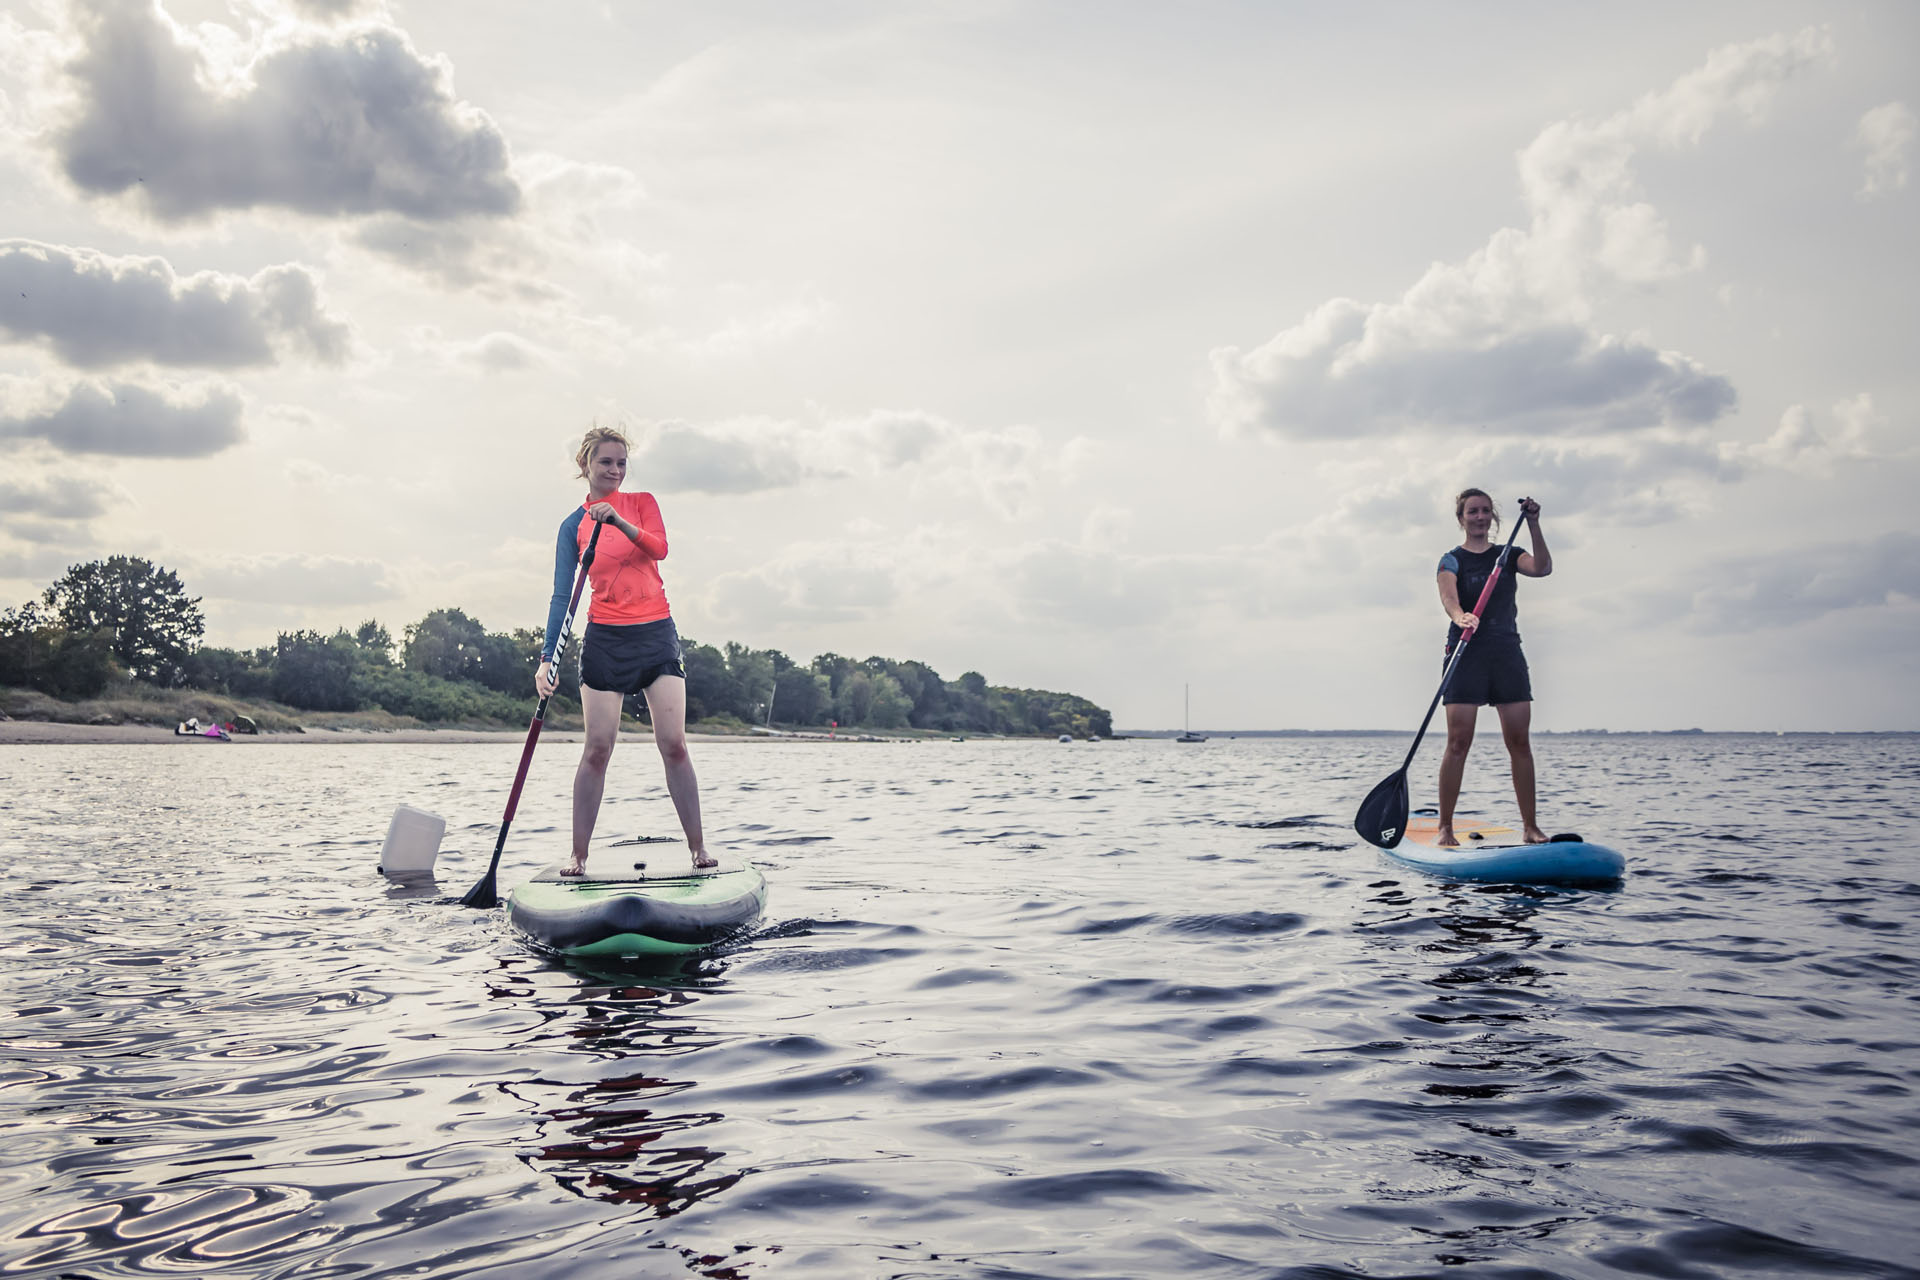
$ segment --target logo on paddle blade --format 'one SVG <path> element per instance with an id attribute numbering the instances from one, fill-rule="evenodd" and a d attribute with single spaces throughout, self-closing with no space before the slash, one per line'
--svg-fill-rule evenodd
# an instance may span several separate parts
<path id="1" fill-rule="evenodd" d="M 1396 837 L 1398 828 L 1389 827 L 1382 830 L 1382 838 L 1388 841 L 1392 841 Z"/>

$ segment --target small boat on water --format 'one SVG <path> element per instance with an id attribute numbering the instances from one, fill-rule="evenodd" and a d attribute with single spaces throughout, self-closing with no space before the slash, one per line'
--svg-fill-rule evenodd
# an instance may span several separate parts
<path id="1" fill-rule="evenodd" d="M 1185 711 L 1183 715 L 1183 733 L 1173 740 L 1178 743 L 1197 743 L 1207 741 L 1207 736 L 1193 733 L 1190 727 L 1190 685 L 1183 687 L 1185 691 Z"/>

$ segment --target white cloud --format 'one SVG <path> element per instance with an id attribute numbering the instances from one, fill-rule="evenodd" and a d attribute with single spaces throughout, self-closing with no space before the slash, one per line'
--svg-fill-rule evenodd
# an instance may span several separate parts
<path id="1" fill-rule="evenodd" d="M 1027 503 L 1037 480 L 1047 473 L 1062 473 L 1073 465 L 1078 452 L 1073 446 L 1050 452 L 1034 430 L 1016 427 L 995 430 L 966 428 L 925 412 L 881 410 L 856 418 L 800 423 L 772 418 L 735 419 L 704 426 L 670 422 L 655 429 L 636 446 L 631 472 L 637 483 L 670 491 L 743 494 L 786 488 L 810 482 L 913 471 L 918 479 L 947 493 L 962 493 L 990 503 L 1003 514 L 1017 515 Z"/>
<path id="2" fill-rule="evenodd" d="M 210 597 L 253 603 L 299 605 L 318 607 L 370 604 L 399 598 L 404 592 L 392 568 L 377 560 L 319 555 L 273 555 L 209 560 L 191 567 L 195 587 Z"/>
<path id="3" fill-rule="evenodd" d="M 49 583 L 68 569 L 94 553 L 93 544 L 79 545 L 73 539 L 71 526 L 57 526 L 63 535 L 58 539 L 20 535 L 20 540 L 30 544 L 27 548 L 0 552 L 0 578 L 26 580 L 37 583 Z"/>
<path id="4" fill-rule="evenodd" d="M 1827 59 L 1831 44 L 1823 32 L 1810 30 L 1718 50 L 1698 69 L 1597 124 L 1563 120 L 1544 130 L 1518 157 L 1521 189 L 1531 218 L 1526 229 L 1504 228 L 1461 263 L 1436 263 L 1395 302 L 1368 305 L 1340 297 L 1322 304 L 1297 324 L 1250 351 L 1228 346 L 1212 353 L 1211 417 L 1226 430 L 1266 429 L 1293 438 L 1367 437 L 1412 428 L 1484 425 L 1501 432 L 1615 431 L 1714 421 L 1735 405 L 1733 384 L 1682 353 L 1660 349 L 1644 339 L 1600 332 L 1592 321 L 1597 300 L 1611 289 L 1648 286 L 1702 265 L 1703 250 L 1678 251 L 1659 212 L 1641 199 L 1631 162 L 1640 146 L 1692 147 L 1720 117 L 1757 115 L 1786 81 Z"/>
<path id="5" fill-rule="evenodd" d="M 1783 415 L 1777 428 L 1767 439 L 1749 450 L 1749 455 L 1757 462 L 1776 467 L 1828 470 L 1832 462 L 1846 460 L 1861 461 L 1890 456 L 1890 445 L 1882 442 L 1882 430 L 1888 421 L 1876 408 L 1871 394 L 1863 393 L 1834 404 L 1825 418 L 1801 404 L 1792 405 Z"/>
<path id="6" fill-rule="evenodd" d="M 352 233 L 351 241 L 363 249 L 392 260 L 450 290 L 481 289 L 525 303 L 552 302 L 563 295 L 554 287 L 536 274 L 547 265 L 548 255 L 539 241 L 520 225 L 482 217 L 457 217 L 433 220 L 395 215 L 368 218 Z"/>
<path id="7" fill-rule="evenodd" d="M 427 326 L 414 331 L 415 345 L 429 356 L 454 367 L 490 374 L 530 372 L 544 368 L 550 363 L 549 356 L 541 347 L 514 333 L 502 331 L 489 332 L 471 340 L 447 340 L 436 327 Z"/>
<path id="8" fill-rule="evenodd" d="M 1715 634 L 1743 634 L 1755 629 L 1793 626 L 1832 614 L 1920 601 L 1920 533 L 1894 532 L 1862 542 L 1786 548 L 1765 554 L 1725 558 L 1695 576 L 1705 584 L 1693 591 L 1685 616 L 1688 628 Z"/>
<path id="9" fill-rule="evenodd" d="M 49 402 L 47 385 L 30 388 L 14 381 L 0 386 L 0 440 L 42 440 L 62 453 L 157 458 L 199 458 L 218 453 L 245 438 L 242 397 L 231 387 L 216 385 L 160 390 L 136 383 L 89 379 L 53 394 L 58 403 Z"/>
<path id="10" fill-rule="evenodd" d="M 165 365 L 231 368 L 270 364 L 279 352 L 292 351 L 329 364 L 344 361 L 352 345 L 351 328 L 327 312 L 314 277 L 303 267 L 291 264 L 267 268 L 249 278 L 212 272 L 180 277 L 163 257 L 110 256 L 96 250 L 0 239 L 0 336 L 16 341 L 44 341 L 69 365 L 90 369 L 146 360 Z"/>
<path id="11" fill-rule="evenodd" d="M 1712 505 L 1711 492 L 1770 469 L 1800 474 L 1831 471 L 1833 464 L 1899 457 L 1900 448 L 1885 432 L 1887 421 L 1866 392 L 1836 403 L 1823 414 L 1797 404 L 1786 410 L 1772 434 L 1756 442 L 1721 437 L 1703 430 L 1662 429 L 1585 439 L 1490 438 L 1456 446 L 1442 440 L 1403 442 L 1349 466 L 1328 468 L 1328 489 L 1346 495 L 1331 516 L 1330 524 L 1391 533 L 1431 528 L 1435 519 L 1450 519 L 1449 497 L 1470 484 L 1493 492 L 1503 520 L 1512 520 L 1514 503 L 1523 495 L 1537 499 L 1551 518 L 1590 517 L 1615 525 L 1658 525 L 1705 512 Z"/>
<path id="12" fill-rule="evenodd" d="M 337 22 L 375 10 L 378 6 L 375 0 L 286 0 L 294 12 L 307 19 L 320 22 Z"/>
<path id="13" fill-rule="evenodd" d="M 86 520 L 105 514 L 110 508 L 107 498 L 110 493 L 95 479 L 70 476 L 43 475 L 36 477 L 16 476 L 0 480 L 0 515 L 12 516 L 27 515 L 66 521 Z M 112 490 L 115 501 L 125 501 L 125 494 Z"/>
<path id="14" fill-rule="evenodd" d="M 428 222 L 471 216 L 507 217 L 520 209 L 521 190 L 510 172 L 507 142 L 485 114 L 453 97 L 448 65 L 415 52 L 404 32 L 374 23 L 331 31 L 278 27 L 244 62 L 214 45 L 237 38 L 210 26 L 187 32 L 150 0 L 98 0 L 75 8 L 80 50 L 66 67 L 80 109 L 55 140 L 66 175 L 80 190 L 99 196 L 133 195 L 163 222 L 197 219 L 225 210 L 277 206 L 320 217 L 390 213 Z M 225 63 L 238 63 L 239 75 L 221 77 Z"/>
<path id="15" fill-rule="evenodd" d="M 1911 169 L 1910 153 L 1920 125 L 1912 109 L 1901 101 L 1892 101 L 1868 111 L 1859 119 L 1853 140 L 1856 147 L 1865 153 L 1865 172 L 1859 194 L 1865 198 L 1892 191 L 1904 190 L 1909 184 Z"/>
<path id="16" fill-rule="evenodd" d="M 675 343 L 679 352 L 692 359 L 721 361 L 735 360 L 758 351 L 785 345 L 800 337 L 821 332 L 829 323 L 836 309 L 829 303 L 816 297 L 775 303 L 749 315 L 733 317 L 719 327 L 700 337 Z"/>
<path id="17" fill-rule="evenodd" d="M 757 629 L 785 624 L 846 623 L 887 614 L 901 596 L 900 568 L 884 550 L 845 545 L 802 544 L 788 547 L 778 558 L 750 569 L 719 575 L 705 592 L 707 612 L 720 623 Z"/>

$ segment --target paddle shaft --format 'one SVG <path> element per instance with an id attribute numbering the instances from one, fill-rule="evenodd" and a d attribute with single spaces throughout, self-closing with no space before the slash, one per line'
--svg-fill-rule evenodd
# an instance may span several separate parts
<path id="1" fill-rule="evenodd" d="M 1402 766 L 1402 773 L 1408 769 L 1422 741 L 1433 716 L 1452 678 L 1477 627 L 1463 627 L 1441 681 Z M 1517 520 L 1472 611 L 1473 616 L 1477 619 L 1488 605 L 1525 518 L 1524 515 Z"/>
<path id="2" fill-rule="evenodd" d="M 493 887 L 498 867 L 543 725 L 545 715 L 552 692 L 541 697 L 536 707 L 506 806 L 490 864 L 485 876 L 463 900 L 464 905 L 493 905 Z M 557 681 L 559 663 L 571 639 L 572 623 L 594 559 L 598 540 L 605 526 L 604 522 L 596 522 L 587 547 L 581 557 L 570 599 L 550 661 Z"/>

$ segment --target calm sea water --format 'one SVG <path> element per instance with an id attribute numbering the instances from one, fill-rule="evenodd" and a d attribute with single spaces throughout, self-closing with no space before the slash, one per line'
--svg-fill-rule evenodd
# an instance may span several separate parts
<path id="1" fill-rule="evenodd" d="M 1621 848 L 1630 876 L 1617 891 L 1473 890 L 1396 870 L 1346 828 L 1357 799 L 1398 764 L 1405 738 L 699 747 L 696 753 L 715 845 L 763 865 L 774 893 L 763 927 L 717 955 L 679 968 L 624 974 L 573 969 L 528 951 L 495 913 L 450 905 L 483 871 L 519 746 L 311 746 L 269 743 L 0 748 L 0 842 L 7 920 L 0 947 L 0 1276 L 855 1277 L 1920 1276 L 1920 737 L 1619 737 L 1542 739 L 1543 821 Z M 504 888 L 558 855 L 575 747 L 550 743 L 539 755 L 501 876 Z M 404 801 L 450 817 L 438 886 L 394 887 L 373 869 L 390 811 Z M 616 755 L 607 837 L 676 834 L 649 745 Z M 1498 744 L 1483 744 L 1468 775 L 1469 805 L 1511 819 Z"/>

